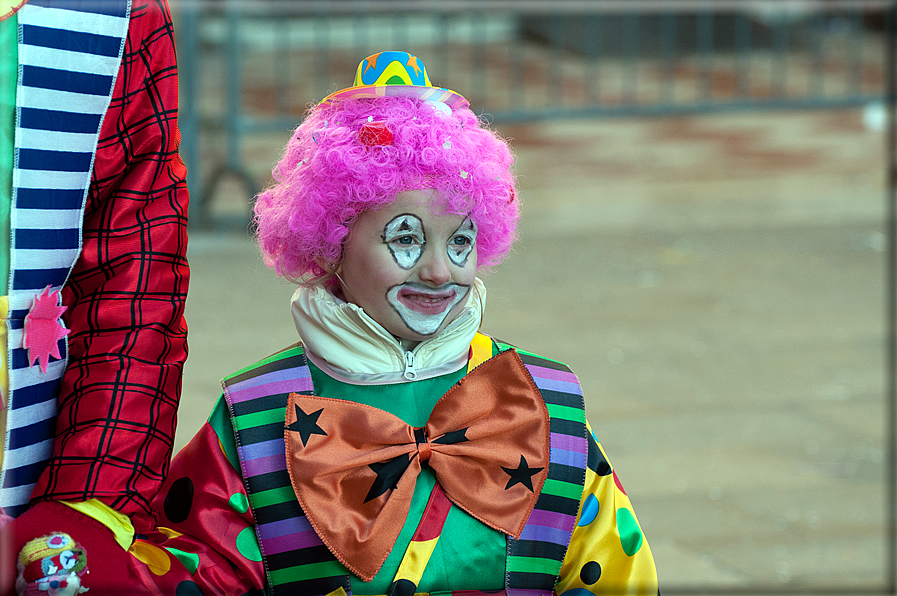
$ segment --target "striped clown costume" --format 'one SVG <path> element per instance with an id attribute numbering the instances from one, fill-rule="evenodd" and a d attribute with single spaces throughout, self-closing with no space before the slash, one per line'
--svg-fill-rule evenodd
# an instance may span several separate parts
<path id="1" fill-rule="evenodd" d="M 130 580 L 116 572 L 126 569 L 134 534 L 156 526 L 150 502 L 161 486 L 170 462 L 186 341 L 183 311 L 187 287 L 186 237 L 187 195 L 184 164 L 178 156 L 177 75 L 171 17 L 165 0 L 138 3 L 127 0 L 0 0 L 0 274 L 7 288 L 0 300 L 2 315 L 0 381 L 4 435 L 0 481 L 0 506 L 11 521 L 3 527 L 0 590 L 5 594 L 19 575 L 19 593 L 62 593 L 119 588 Z"/>

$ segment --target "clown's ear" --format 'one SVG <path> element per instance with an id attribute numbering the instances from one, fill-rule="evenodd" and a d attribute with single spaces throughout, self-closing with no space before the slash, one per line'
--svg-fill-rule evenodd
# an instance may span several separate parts
<path id="1" fill-rule="evenodd" d="M 329 261 L 322 256 L 318 256 L 314 259 L 316 264 L 328 274 L 331 275 L 337 275 L 340 273 L 342 264 L 341 261 L 337 262 L 333 262 Z"/>

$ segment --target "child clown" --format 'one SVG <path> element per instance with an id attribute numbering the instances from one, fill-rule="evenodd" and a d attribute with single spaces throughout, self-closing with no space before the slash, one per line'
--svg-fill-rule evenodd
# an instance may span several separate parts
<path id="1" fill-rule="evenodd" d="M 514 241 L 519 208 L 509 146 L 472 113 L 462 95 L 432 86 L 421 60 L 405 52 L 382 52 L 361 61 L 353 87 L 334 93 L 312 109 L 292 137 L 274 171 L 274 184 L 258 197 L 255 208 L 258 240 L 267 263 L 280 275 L 300 282 L 290 306 L 301 341 L 224 379 L 224 394 L 201 431 L 177 456 L 156 503 L 160 516 L 160 534 L 138 539 L 131 549 L 141 581 L 168 594 L 240 594 L 264 589 L 273 594 L 441 594 L 476 591 L 522 594 L 658 594 L 654 563 L 627 496 L 586 422 L 578 379 L 564 366 L 479 333 L 487 292 L 476 274 L 499 263 Z"/>

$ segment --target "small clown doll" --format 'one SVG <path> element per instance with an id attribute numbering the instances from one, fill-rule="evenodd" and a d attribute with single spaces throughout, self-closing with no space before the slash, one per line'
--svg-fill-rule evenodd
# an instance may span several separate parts
<path id="1" fill-rule="evenodd" d="M 55 533 L 50 535 L 37 538 L 27 543 L 18 555 L 17 566 L 18 573 L 17 584 L 17 592 L 26 596 L 73 596 L 88 591 L 82 585 L 81 576 L 87 573 L 86 555 L 83 548 L 66 533 Z"/>

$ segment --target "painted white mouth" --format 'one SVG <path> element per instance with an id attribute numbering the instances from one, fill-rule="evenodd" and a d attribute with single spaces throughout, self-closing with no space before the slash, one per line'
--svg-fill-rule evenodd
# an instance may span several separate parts
<path id="1" fill-rule="evenodd" d="M 455 284 L 448 284 L 436 290 L 424 287 L 417 284 L 401 284 L 390 289 L 387 295 L 387 299 L 399 315 L 408 328 L 415 333 L 424 336 L 431 335 L 437 332 L 452 309 L 468 295 L 471 286 Z M 422 312 L 405 303 L 410 302 L 425 309 L 439 308 L 438 312 Z M 399 296 L 403 291 L 407 294 L 411 294 L 413 299 L 403 299 Z"/>

